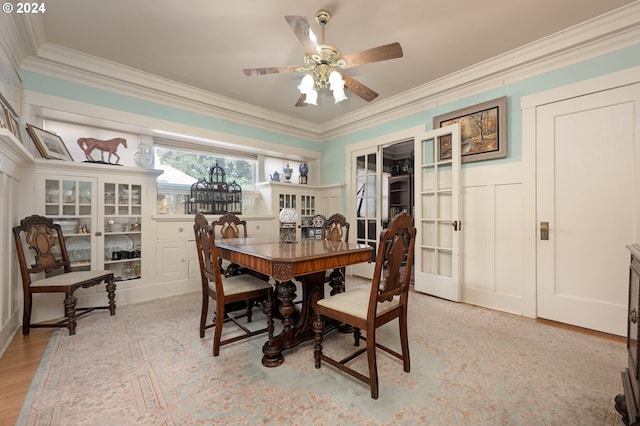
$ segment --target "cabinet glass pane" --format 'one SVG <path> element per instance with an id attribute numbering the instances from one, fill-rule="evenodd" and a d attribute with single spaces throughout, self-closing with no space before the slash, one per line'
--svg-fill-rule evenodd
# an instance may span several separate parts
<path id="1" fill-rule="evenodd" d="M 45 215 L 51 218 L 56 224 L 60 225 L 65 241 L 68 256 L 74 270 L 88 270 L 91 266 L 91 251 L 92 241 L 91 237 L 92 211 L 91 199 L 92 193 L 92 182 L 72 179 L 44 179 L 44 207 Z M 60 251 L 60 246 L 56 245 L 53 252 L 59 255 Z"/>
<path id="2" fill-rule="evenodd" d="M 141 274 L 141 258 L 142 254 L 141 239 L 141 230 L 142 186 L 138 184 L 120 183 L 104 183 L 104 261 L 105 269 L 113 271 L 117 281 L 122 281 L 140 278 Z"/>

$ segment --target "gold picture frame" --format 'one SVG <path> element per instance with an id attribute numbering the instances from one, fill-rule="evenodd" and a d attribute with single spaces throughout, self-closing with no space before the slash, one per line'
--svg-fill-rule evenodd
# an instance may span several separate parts
<path id="1" fill-rule="evenodd" d="M 4 45 L 0 41 L 0 98 L 15 117 L 19 117 L 21 112 L 22 92 L 22 81 L 16 65 L 10 56 Z"/>
<path id="2" fill-rule="evenodd" d="M 0 109 L 2 110 L 0 114 L 0 128 L 5 128 L 11 131 L 11 120 L 10 113 L 7 107 L 5 107 L 1 102 L 0 104 Z"/>
<path id="3" fill-rule="evenodd" d="M 478 104 L 434 117 L 433 122 L 434 129 L 457 123 L 461 124 L 461 159 L 462 163 L 501 158 L 507 157 L 507 116 L 506 112 L 507 104 L 507 96 Z M 440 161 L 450 159 L 452 154 L 451 139 L 443 137 L 439 139 L 440 149 Z"/>
<path id="4" fill-rule="evenodd" d="M 23 143 L 22 137 L 20 129 L 19 123 L 16 117 L 11 114 L 12 113 L 6 112 L 9 117 L 10 130 L 21 143 Z"/>
<path id="5" fill-rule="evenodd" d="M 27 123 L 26 126 L 29 134 L 43 158 L 52 159 L 57 159 L 67 161 L 73 161 L 72 157 L 61 137 L 51 132 L 39 128 Z"/>

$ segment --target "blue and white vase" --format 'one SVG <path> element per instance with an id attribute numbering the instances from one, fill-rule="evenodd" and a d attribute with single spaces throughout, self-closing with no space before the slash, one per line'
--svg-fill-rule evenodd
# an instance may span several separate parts
<path id="1" fill-rule="evenodd" d="M 289 165 L 289 163 L 287 163 L 285 167 L 283 169 L 285 180 L 286 183 L 291 183 L 291 179 L 293 171 L 293 170 Z"/>

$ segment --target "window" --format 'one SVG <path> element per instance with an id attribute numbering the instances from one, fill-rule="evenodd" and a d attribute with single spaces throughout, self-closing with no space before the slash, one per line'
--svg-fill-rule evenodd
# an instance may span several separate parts
<path id="1" fill-rule="evenodd" d="M 243 190 L 243 213 L 249 213 L 254 201 L 251 192 L 255 190 L 257 158 L 239 153 L 228 153 L 206 152 L 204 148 L 198 150 L 175 146 L 160 144 L 155 144 L 154 149 L 155 163 L 154 167 L 165 172 L 157 178 L 158 192 L 158 203 L 157 210 L 158 214 L 184 214 L 189 210 L 184 207 L 189 201 L 191 185 L 200 179 L 209 178 L 209 169 L 217 165 L 225 170 L 226 182 L 231 183 L 235 181 Z"/>

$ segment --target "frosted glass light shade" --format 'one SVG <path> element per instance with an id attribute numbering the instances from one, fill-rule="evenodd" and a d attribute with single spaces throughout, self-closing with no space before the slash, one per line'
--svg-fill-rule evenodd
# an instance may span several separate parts
<path id="1" fill-rule="evenodd" d="M 303 78 L 298 88 L 301 94 L 303 94 L 306 96 L 305 103 L 310 104 L 317 105 L 317 96 L 318 96 L 317 92 L 314 88 L 314 82 L 313 78 L 310 74 L 306 74 Z"/>
<path id="2" fill-rule="evenodd" d="M 332 71 L 329 77 L 330 88 L 334 94 L 335 103 L 338 103 L 348 98 L 346 97 L 344 90 L 344 86 L 345 84 L 340 73 L 336 71 Z"/>

